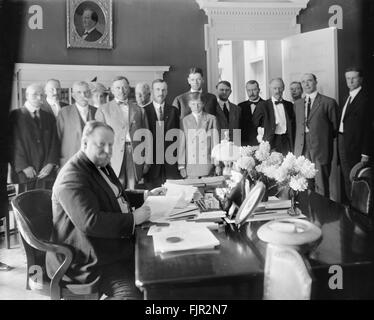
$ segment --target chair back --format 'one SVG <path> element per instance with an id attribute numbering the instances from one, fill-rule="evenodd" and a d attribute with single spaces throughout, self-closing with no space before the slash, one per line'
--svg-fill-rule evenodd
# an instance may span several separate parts
<path id="1" fill-rule="evenodd" d="M 372 171 L 371 167 L 361 163 L 357 163 L 352 169 L 350 173 L 351 187 L 351 207 L 357 210 L 367 216 L 372 213 L 374 208 L 373 203 L 373 188 Z"/>
<path id="2" fill-rule="evenodd" d="M 264 286 L 264 291 L 263 298 L 266 300 L 310 300 L 311 292 L 312 279 L 303 259 L 299 253 L 294 249 L 290 247 L 282 247 L 270 244 L 268 244 L 267 248 L 265 265 Z"/>
<path id="3" fill-rule="evenodd" d="M 20 231 L 23 238 L 29 245 L 39 250 L 46 251 L 50 250 L 45 243 L 49 241 L 53 226 L 52 219 L 52 204 L 51 200 L 52 192 L 49 190 L 42 190 L 37 189 L 37 190 L 28 191 L 18 195 L 15 199 L 12 200 L 12 205 L 14 210 L 14 214 Z"/>

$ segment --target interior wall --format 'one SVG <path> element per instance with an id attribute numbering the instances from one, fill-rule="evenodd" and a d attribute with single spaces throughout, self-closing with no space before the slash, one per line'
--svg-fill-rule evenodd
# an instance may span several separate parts
<path id="1" fill-rule="evenodd" d="M 344 103 L 348 94 L 348 90 L 346 86 L 344 75 L 344 70 L 348 67 L 354 65 L 358 65 L 369 71 L 368 60 L 368 50 L 366 50 L 365 43 L 368 39 L 364 32 L 364 11 L 370 0 L 310 0 L 306 9 L 300 12 L 298 24 L 301 23 L 301 32 L 305 32 L 312 31 L 329 27 L 329 20 L 333 14 L 329 13 L 329 8 L 333 5 L 337 5 L 341 6 L 343 13 L 343 29 L 338 29 L 338 61 L 339 83 L 339 102 Z"/>
<path id="2" fill-rule="evenodd" d="M 113 0 L 113 36 L 114 48 L 110 50 L 101 49 L 67 48 L 66 33 L 66 0 L 17 0 L 20 5 L 19 13 L 21 20 L 21 45 L 16 62 L 23 63 L 67 64 L 90 65 L 121 65 L 126 66 L 141 65 L 170 65 L 171 67 L 165 78 L 169 85 L 168 103 L 177 95 L 188 90 L 187 75 L 188 69 L 192 66 L 200 66 L 206 72 L 206 56 L 204 46 L 204 24 L 208 23 L 205 14 L 198 6 L 195 0 Z M 31 16 L 28 12 L 30 5 L 40 5 L 43 10 L 43 30 L 31 30 L 28 26 L 28 21 Z"/>

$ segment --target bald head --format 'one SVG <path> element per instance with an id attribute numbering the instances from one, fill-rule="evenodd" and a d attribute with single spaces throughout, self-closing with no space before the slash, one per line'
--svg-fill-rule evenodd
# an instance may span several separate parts
<path id="1" fill-rule="evenodd" d="M 37 83 L 33 83 L 26 88 L 26 99 L 34 108 L 39 109 L 40 107 L 43 103 L 44 93 L 42 85 Z"/>
<path id="2" fill-rule="evenodd" d="M 135 95 L 137 103 L 139 106 L 143 106 L 149 103 L 151 98 L 151 91 L 150 86 L 146 83 L 137 83 L 135 89 Z"/>

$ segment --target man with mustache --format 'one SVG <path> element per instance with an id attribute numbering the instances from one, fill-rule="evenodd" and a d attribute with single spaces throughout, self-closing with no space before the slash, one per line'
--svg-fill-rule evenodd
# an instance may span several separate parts
<path id="1" fill-rule="evenodd" d="M 86 122 L 94 119 L 96 111 L 95 107 L 89 105 L 89 99 L 91 98 L 91 94 L 88 83 L 83 81 L 79 82 L 74 82 L 72 90 L 72 95 L 75 100 L 75 103 L 66 107 L 62 108 L 57 117 L 57 130 L 61 143 L 60 165 L 63 166 L 69 159 L 72 156 L 80 150 L 80 141 L 82 136 L 82 132 Z"/>
<path id="2" fill-rule="evenodd" d="M 46 101 L 47 103 L 42 105 L 41 108 L 43 110 L 49 112 L 55 116 L 56 119 L 58 117 L 57 116 L 62 107 L 69 105 L 61 101 L 61 85 L 59 80 L 53 79 L 49 79 L 46 83 L 44 90 L 46 95 Z"/>
<path id="3" fill-rule="evenodd" d="M 257 136 L 257 128 L 253 121 L 253 115 L 257 108 L 259 102 L 263 101 L 259 94 L 260 90 L 258 82 L 255 80 L 249 80 L 246 84 L 246 89 L 248 97 L 248 100 L 238 104 L 241 110 L 241 119 L 240 123 L 241 135 L 241 144 L 245 146 L 246 145 L 258 145 Z"/>
<path id="4" fill-rule="evenodd" d="M 65 165 L 59 173 L 53 188 L 52 200 L 53 222 L 52 240 L 69 245 L 74 250 L 74 257 L 72 263 L 66 273 L 66 282 L 85 285 L 87 293 L 96 292 L 105 295 L 112 299 L 141 299 L 141 293 L 135 286 L 134 263 L 134 242 L 133 235 L 135 226 L 147 221 L 150 217 L 151 212 L 149 206 L 142 206 L 143 202 L 147 195 L 156 195 L 164 193 L 163 189 L 153 190 L 149 193 L 125 191 L 110 165 L 114 140 L 114 130 L 108 125 L 98 121 L 88 121 L 84 128 L 81 141 L 81 149 Z M 58 254 L 48 252 L 46 262 L 48 276 L 53 275 L 62 263 L 64 257 Z"/>

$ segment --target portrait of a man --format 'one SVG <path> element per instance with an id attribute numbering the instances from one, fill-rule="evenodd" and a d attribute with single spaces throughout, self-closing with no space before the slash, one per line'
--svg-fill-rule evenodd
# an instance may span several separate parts
<path id="1" fill-rule="evenodd" d="M 82 16 L 82 25 L 84 29 L 83 31 L 84 31 L 81 35 L 81 36 L 85 41 L 89 41 L 90 42 L 99 40 L 102 36 L 103 34 L 99 31 L 97 30 L 96 26 L 98 22 L 98 14 L 92 9 L 88 7 L 88 8 L 84 9 Z"/>
<path id="2" fill-rule="evenodd" d="M 68 47 L 98 48 L 107 49 L 112 48 L 112 0 L 90 0 L 86 1 L 78 0 L 69 0 L 67 12 L 68 26 Z"/>

